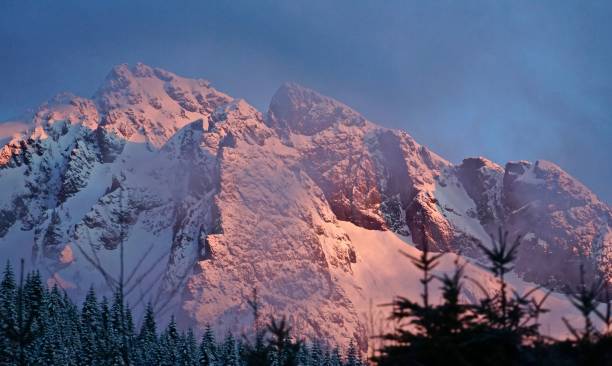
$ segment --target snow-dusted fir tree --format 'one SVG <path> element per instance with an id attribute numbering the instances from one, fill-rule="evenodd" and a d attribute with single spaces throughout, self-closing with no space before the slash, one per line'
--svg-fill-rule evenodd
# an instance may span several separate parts
<path id="1" fill-rule="evenodd" d="M 113 348 L 112 339 L 111 328 L 110 311 L 107 298 L 103 297 L 100 303 L 100 307 L 99 314 L 100 325 L 96 337 L 97 341 L 96 352 L 96 359 L 111 359 L 113 354 L 112 346 Z"/>
<path id="2" fill-rule="evenodd" d="M 347 355 L 346 366 L 361 366 L 362 364 L 361 359 L 359 355 L 359 351 L 355 348 L 355 343 L 351 340 L 347 351 Z"/>
<path id="3" fill-rule="evenodd" d="M 81 311 L 81 343 L 82 347 L 81 352 L 81 358 L 85 364 L 94 364 L 94 361 L 98 353 L 98 341 L 97 337 L 100 332 L 100 328 L 99 309 L 94 289 L 91 286 L 85 298 Z"/>
<path id="4" fill-rule="evenodd" d="M 211 366 L 216 364 L 218 358 L 217 355 L 217 350 L 215 338 L 214 334 L 209 324 L 207 324 L 199 347 L 199 366 Z"/>
<path id="5" fill-rule="evenodd" d="M 139 334 L 137 338 L 137 351 L 139 360 L 144 365 L 151 364 L 158 364 L 160 361 L 160 351 L 158 346 L 157 327 L 154 312 L 151 303 L 149 303 L 146 308 L 144 317 Z"/>
<path id="6" fill-rule="evenodd" d="M 60 291 L 62 298 L 62 304 L 65 322 L 63 327 L 61 327 L 64 332 L 64 337 L 66 345 L 67 354 L 69 355 L 70 361 L 67 365 L 78 365 L 82 357 L 82 347 L 81 340 L 82 336 L 79 307 L 73 302 L 65 291 Z"/>
<path id="7" fill-rule="evenodd" d="M 194 334 L 191 328 L 189 328 L 186 333 L 181 334 L 180 338 L 180 342 L 178 352 L 178 359 L 179 365 L 192 366 L 196 366 L 198 361 L 198 349 Z"/>
<path id="8" fill-rule="evenodd" d="M 310 351 L 310 363 L 313 365 L 318 365 L 322 364 L 324 357 L 323 351 L 319 342 L 315 341 L 312 345 Z"/>
<path id="9" fill-rule="evenodd" d="M 342 360 L 339 348 L 337 347 L 333 347 L 335 348 L 331 351 L 331 355 L 330 362 L 331 366 L 342 366 Z"/>
<path id="10" fill-rule="evenodd" d="M 8 335 L 9 329 L 13 328 L 16 321 L 15 306 L 16 286 L 14 274 L 11 265 L 7 261 L 3 274 L 2 282 L 0 284 L 0 364 L 4 363 L 8 364 L 9 360 L 14 359 L 16 354 L 16 350 Z"/>
<path id="11" fill-rule="evenodd" d="M 166 329 L 162 334 L 160 338 L 160 353 L 162 364 L 173 364 L 178 358 L 178 347 L 180 343 L 179 335 L 174 317 L 171 317 L 170 321 Z"/>
<path id="12" fill-rule="evenodd" d="M 219 366 L 239 366 L 239 359 L 236 347 L 236 343 L 235 339 L 231 333 L 228 333 L 221 347 L 220 354 L 220 359 Z"/>

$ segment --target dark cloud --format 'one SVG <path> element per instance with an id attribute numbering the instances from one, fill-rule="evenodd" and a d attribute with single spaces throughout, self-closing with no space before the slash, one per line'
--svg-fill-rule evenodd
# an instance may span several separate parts
<path id="1" fill-rule="evenodd" d="M 63 90 L 90 96 L 113 64 L 141 61 L 185 75 L 208 78 L 219 88 L 265 109 L 272 93 L 285 80 L 297 81 L 346 102 L 382 125 L 402 128 L 453 162 L 470 155 L 486 155 L 499 162 L 520 159 L 545 159 L 554 161 L 586 183 L 608 202 L 612 201 L 612 164 L 607 160 L 612 152 L 612 25 L 612 4 L 608 2 L 520 1 L 505 2 L 475 1 L 294 1 L 110 1 L 4 0 L 0 5 L 0 119 L 9 118 Z"/>

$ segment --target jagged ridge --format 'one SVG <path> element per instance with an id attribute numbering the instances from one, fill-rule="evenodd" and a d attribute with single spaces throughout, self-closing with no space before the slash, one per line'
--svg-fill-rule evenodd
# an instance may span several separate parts
<path id="1" fill-rule="evenodd" d="M 265 116 L 246 103 L 214 90 L 207 81 L 185 79 L 165 71 L 139 64 L 131 68 L 125 65 L 115 67 L 92 99 L 61 95 L 39 108 L 28 131 L 15 136 L 0 150 L 0 183 L 5 189 L 0 198 L 0 251 L 5 258 L 29 258 L 28 263 L 45 269 L 51 283 L 58 283 L 78 297 L 93 283 L 101 292 L 113 285 L 119 270 L 118 246 L 123 241 L 128 273 L 128 299 L 135 308 L 152 300 L 160 313 L 179 312 L 181 321 L 200 323 L 215 321 L 218 329 L 242 330 L 249 320 L 244 298 L 255 285 L 272 312 L 287 313 L 303 334 L 334 337 L 340 342 L 353 337 L 364 341 L 364 321 L 359 317 L 371 287 L 365 286 L 362 267 L 377 266 L 356 249 L 340 219 L 363 228 L 394 232 L 417 244 L 426 236 L 438 251 L 461 252 L 478 260 L 478 244 L 488 245 L 488 235 L 502 225 L 514 235 L 525 234 L 516 272 L 527 280 L 558 289 L 576 282 L 577 274 L 566 269 L 582 261 L 591 274 L 612 275 L 612 216 L 610 207 L 598 200 L 589 190 L 551 162 L 510 162 L 503 168 L 483 158 L 470 158 L 455 166 L 421 145 L 406 133 L 377 126 L 346 105 L 295 84 L 284 84 L 276 93 Z"/>

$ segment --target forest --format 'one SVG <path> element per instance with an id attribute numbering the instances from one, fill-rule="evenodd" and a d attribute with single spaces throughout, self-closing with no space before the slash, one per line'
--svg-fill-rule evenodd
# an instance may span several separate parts
<path id="1" fill-rule="evenodd" d="M 477 301 L 467 302 L 462 300 L 462 284 L 469 279 L 463 274 L 463 266 L 457 262 L 455 272 L 437 276 L 432 274 L 443 254 L 430 252 L 426 234 L 418 257 L 407 255 L 407 260 L 420 270 L 422 291 L 420 300 L 397 296 L 386 306 L 394 326 L 390 332 L 376 335 L 383 345 L 366 356 L 352 340 L 345 350 L 322 339 L 297 339 L 285 318 L 261 319 L 259 302 L 256 290 L 247 302 L 253 313 L 253 331 L 251 335 L 229 333 L 218 338 L 209 325 L 198 333 L 192 329 L 179 330 L 173 317 L 163 328 L 157 324 L 153 308 L 149 304 L 140 325 L 136 325 L 133 315 L 120 290 L 116 291 L 111 299 L 99 298 L 92 287 L 81 305 L 77 305 L 59 287 L 46 288 L 39 272 L 15 271 L 10 263 L 6 263 L 0 286 L 0 365 L 126 365 L 237 366 L 266 365 L 281 366 L 440 365 L 612 365 L 612 303 L 605 280 L 587 277 L 583 269 L 580 284 L 567 292 L 567 297 L 583 317 L 582 324 L 572 324 L 563 318 L 571 338 L 555 339 L 541 335 L 539 317 L 546 312 L 546 296 L 539 298 L 532 296 L 534 289 L 522 294 L 509 290 L 506 277 L 512 268 L 521 240 L 508 241 L 508 234 L 501 231 L 491 247 L 480 247 L 499 286 L 491 296 L 483 287 L 483 297 Z M 432 301 L 430 293 L 432 286 L 439 286 L 442 291 L 442 301 Z"/>
<path id="2" fill-rule="evenodd" d="M 307 343 L 292 337 L 290 325 L 283 319 L 270 318 L 267 323 L 259 319 L 259 304 L 256 292 L 248 302 L 255 316 L 252 336 L 227 334 L 221 339 L 217 339 L 210 326 L 205 327 L 199 340 L 195 338 L 193 329 L 179 330 L 173 317 L 165 327 L 159 329 L 152 305 L 148 305 L 140 326 L 136 327 L 129 305 L 124 302 L 121 291 L 116 291 L 112 299 L 98 299 L 93 288 L 90 289 L 82 305 L 78 307 L 60 287 L 46 288 L 38 271 L 29 272 L 24 278 L 22 271 L 17 281 L 12 265 L 7 262 L 0 285 L 0 365 L 174 365 L 192 366 L 291 365 L 359 366 L 364 364 L 357 348 L 352 341 L 344 353 L 338 348 L 318 340 L 311 340 Z"/>

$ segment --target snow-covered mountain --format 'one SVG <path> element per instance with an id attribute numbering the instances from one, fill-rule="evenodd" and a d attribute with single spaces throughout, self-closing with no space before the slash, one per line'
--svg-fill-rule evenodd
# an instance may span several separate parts
<path id="1" fill-rule="evenodd" d="M 516 288 L 526 288 L 528 281 L 558 289 L 576 283 L 580 262 L 592 273 L 612 277 L 612 210 L 579 182 L 550 162 L 509 162 L 504 168 L 484 158 L 469 158 L 455 166 L 417 142 L 406 132 L 379 127 L 342 103 L 295 84 L 284 84 L 276 93 L 265 116 L 247 103 L 219 92 L 206 81 L 188 79 L 142 64 L 116 66 L 91 100 L 66 94 L 58 96 L 39 108 L 26 131 L 18 132 L 0 149 L 0 257 L 39 268 L 47 278 L 79 298 L 92 284 L 102 293 L 123 281 L 130 305 L 137 309 L 150 300 L 161 315 L 175 313 L 183 323 L 202 325 L 211 321 L 218 329 L 244 330 L 251 321 L 245 299 L 256 286 L 268 313 L 285 314 L 301 334 L 331 337 L 344 344 L 350 337 L 363 340 L 367 331 L 363 315 L 370 301 L 384 302 L 399 292 L 417 295 L 418 280 L 409 262 L 397 254 L 398 249 L 418 251 L 407 243 L 422 243 L 423 230 L 438 251 L 459 252 L 477 262 L 481 256 L 477 244 L 489 245 L 489 235 L 502 226 L 513 235 L 524 235 L 514 278 Z M 477 264 L 468 266 L 469 275 L 493 286 L 491 276 Z M 557 312 L 569 311 L 559 296 L 553 300 Z M 454 255 L 449 255 L 440 270 L 452 269 Z M 468 284 L 465 298 L 479 295 Z"/>

